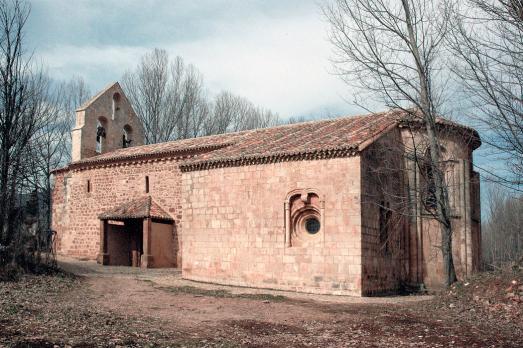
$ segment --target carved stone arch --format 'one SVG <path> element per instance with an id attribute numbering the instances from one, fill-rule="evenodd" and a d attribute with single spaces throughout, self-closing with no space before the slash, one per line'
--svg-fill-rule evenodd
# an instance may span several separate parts
<path id="1" fill-rule="evenodd" d="M 319 238 L 319 236 L 324 236 L 325 230 L 325 211 L 324 197 L 317 189 L 311 188 L 304 188 L 302 189 L 295 189 L 291 191 L 286 195 L 284 203 L 285 213 L 285 246 L 289 247 L 293 245 L 292 239 L 297 240 L 309 235 L 315 238 Z"/>
<path id="2" fill-rule="evenodd" d="M 291 191 L 287 194 L 284 201 L 288 203 L 292 197 L 298 195 L 303 196 L 304 194 L 307 195 L 311 193 L 318 195 L 322 201 L 324 200 L 324 196 L 319 194 L 319 190 L 318 190 L 314 188 L 306 188 L 302 189 L 295 189 Z"/>

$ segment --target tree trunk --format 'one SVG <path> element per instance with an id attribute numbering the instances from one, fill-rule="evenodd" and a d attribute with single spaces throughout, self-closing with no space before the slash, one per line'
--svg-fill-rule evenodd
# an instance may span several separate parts
<path id="1" fill-rule="evenodd" d="M 402 4 L 405 12 L 405 17 L 410 43 L 410 48 L 416 62 L 416 67 L 420 84 L 420 98 L 421 110 L 426 129 L 430 152 L 430 166 L 434 175 L 434 183 L 436 190 L 436 212 L 441 231 L 441 246 L 445 279 L 445 285 L 448 287 L 457 280 L 453 261 L 452 248 L 452 227 L 450 219 L 450 207 L 447 188 L 445 184 L 442 172 L 440 168 L 440 149 L 436 132 L 436 119 L 432 102 L 430 98 L 430 85 L 426 71 L 427 71 L 426 63 L 422 60 L 412 22 L 412 18 L 408 1 L 402 0 Z"/>

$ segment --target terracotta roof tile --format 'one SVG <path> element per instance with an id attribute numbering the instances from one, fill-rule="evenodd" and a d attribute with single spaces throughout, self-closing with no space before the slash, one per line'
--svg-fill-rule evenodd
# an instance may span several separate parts
<path id="1" fill-rule="evenodd" d="M 327 158 L 329 153 L 348 151 L 357 152 L 359 145 L 395 125 L 399 115 L 396 110 L 377 114 L 308 122 L 258 130 L 244 135 L 236 144 L 228 146 L 193 157 L 187 160 L 181 165 L 182 169 L 195 169 L 205 164 L 254 160 L 261 158 L 287 158 L 300 155 L 310 155 L 323 152 Z"/>
<path id="2" fill-rule="evenodd" d="M 72 163 L 78 165 L 84 164 L 110 162 L 119 160 L 136 159 L 153 155 L 164 155 L 201 152 L 206 151 L 210 151 L 224 146 L 228 146 L 234 143 L 235 139 L 242 135 L 242 133 L 230 133 L 226 134 L 186 139 L 168 142 L 124 148 L 80 160 Z"/>
<path id="3" fill-rule="evenodd" d="M 98 217 L 103 220 L 110 219 L 114 220 L 131 219 L 136 219 L 151 218 L 169 221 L 173 221 L 173 218 L 154 201 L 151 196 L 148 196 L 130 201 L 113 208 L 102 213 Z"/>
<path id="4" fill-rule="evenodd" d="M 256 129 L 233 133 L 222 134 L 133 147 L 117 150 L 78 161 L 73 164 L 81 164 L 107 162 L 123 159 L 131 159 L 161 154 L 172 154 L 190 152 L 202 152 L 206 155 L 198 155 L 200 159 L 228 156 L 238 156 L 256 154 L 265 154 L 283 152 L 293 153 L 321 149 L 351 146 L 365 140 L 374 133 L 378 132 L 394 122 L 390 116 L 393 112 L 385 112 L 377 114 L 306 122 L 263 129 Z"/>
<path id="5" fill-rule="evenodd" d="M 72 167 L 101 163 L 139 159 L 146 159 L 157 156 L 171 156 L 184 155 L 188 156 L 181 165 L 182 170 L 194 170 L 211 166 L 231 164 L 244 164 L 253 163 L 260 160 L 269 161 L 285 160 L 301 156 L 305 158 L 325 158 L 352 155 L 358 152 L 363 144 L 374 138 L 386 130 L 406 120 L 418 122 L 404 111 L 397 109 L 393 109 L 389 111 L 359 116 L 306 122 L 263 129 L 257 129 L 240 132 L 194 138 L 149 145 L 138 146 L 114 151 L 72 163 Z M 443 124 L 473 133 L 479 138 L 473 129 L 439 118 L 438 123 Z"/>

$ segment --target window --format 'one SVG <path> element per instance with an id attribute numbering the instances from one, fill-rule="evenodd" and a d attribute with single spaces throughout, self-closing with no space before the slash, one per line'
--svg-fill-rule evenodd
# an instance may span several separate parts
<path id="1" fill-rule="evenodd" d="M 113 94 L 112 111 L 112 120 L 114 120 L 116 116 L 117 113 L 120 109 L 119 105 L 121 97 L 119 93 L 115 93 Z"/>
<path id="2" fill-rule="evenodd" d="M 104 117 L 99 117 L 97 122 L 96 133 L 96 151 L 97 153 L 101 153 L 103 152 L 103 148 L 104 140 L 106 136 L 106 125 L 107 123 Z"/>
<path id="3" fill-rule="evenodd" d="M 315 190 L 309 188 L 307 189 L 296 189 L 288 193 L 284 204 L 285 228 L 285 245 L 288 247 L 302 247 L 319 243 L 323 243 L 325 231 L 324 212 L 324 201 Z"/>
<path id="4" fill-rule="evenodd" d="M 436 175 L 440 176 L 441 180 L 445 180 L 445 166 L 447 161 L 443 160 L 447 157 L 447 151 L 443 146 L 439 146 L 440 156 L 440 161 L 437 166 L 434 166 L 432 162 L 432 158 L 430 149 L 427 149 L 423 158 L 420 158 L 419 165 L 421 180 L 420 189 L 422 204 L 427 212 L 433 212 L 437 207 L 438 202 L 437 198 Z"/>
<path id="5" fill-rule="evenodd" d="M 87 192 L 90 193 L 91 191 L 91 184 L 90 180 L 87 180 Z"/>
<path id="6" fill-rule="evenodd" d="M 382 201 L 379 207 L 379 241 L 381 250 L 387 255 L 390 251 L 390 222 L 392 213 L 390 209 L 390 203 Z"/>
<path id="7" fill-rule="evenodd" d="M 316 217 L 312 217 L 312 218 L 307 219 L 305 223 L 305 230 L 310 234 L 315 234 L 319 232 L 320 228 L 320 222 Z"/>
<path id="8" fill-rule="evenodd" d="M 131 146 L 130 145 L 132 141 L 132 129 L 129 125 L 125 125 L 123 129 L 122 140 L 122 148 L 126 148 Z"/>
<path id="9" fill-rule="evenodd" d="M 149 193 L 149 178 L 147 175 L 145 178 L 145 192 L 148 193 Z"/>
<path id="10" fill-rule="evenodd" d="M 425 184 L 422 192 L 423 198 L 423 202 L 427 210 L 432 210 L 436 208 L 437 201 L 436 196 L 436 187 L 434 179 L 434 175 L 432 167 L 429 163 L 423 165 L 423 172 L 422 174 L 425 180 Z"/>

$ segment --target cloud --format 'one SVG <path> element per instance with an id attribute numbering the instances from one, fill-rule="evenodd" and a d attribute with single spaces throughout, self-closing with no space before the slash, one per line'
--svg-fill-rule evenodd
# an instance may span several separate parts
<path id="1" fill-rule="evenodd" d="M 117 1 L 41 1 L 35 2 L 28 35 L 37 54 L 48 66 L 53 78 L 66 79 L 73 75 L 82 75 L 94 91 L 121 77 L 126 70 L 134 68 L 143 54 L 154 47 L 164 48 L 173 56 L 180 55 L 189 63 L 194 64 L 203 74 L 211 95 L 225 89 L 246 97 L 255 103 L 280 113 L 284 117 L 322 113 L 347 114 L 357 112 L 341 98 L 349 97 L 350 91 L 337 77 L 329 73 L 331 67 L 328 59 L 331 48 L 326 39 L 326 28 L 314 1 L 244 1 L 170 2 L 149 0 L 143 2 Z"/>

